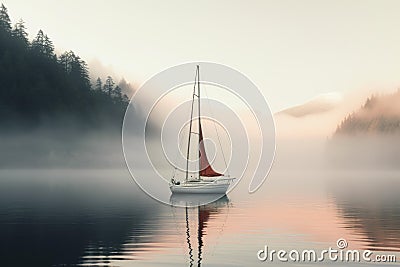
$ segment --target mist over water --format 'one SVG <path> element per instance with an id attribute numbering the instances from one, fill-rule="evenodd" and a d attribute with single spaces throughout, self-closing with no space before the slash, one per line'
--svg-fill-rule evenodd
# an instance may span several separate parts
<path id="1" fill-rule="evenodd" d="M 372 170 L 399 170 L 400 166 L 397 161 L 400 157 L 400 138 L 396 135 L 361 135 L 357 136 L 343 136 L 328 138 L 312 138 L 290 139 L 278 139 L 277 144 L 276 157 L 274 163 L 274 167 L 280 169 L 286 169 L 325 170 L 329 171 L 334 170 L 351 170 L 355 171 Z"/>
<path id="2" fill-rule="evenodd" d="M 249 177 L 245 177 L 229 195 L 227 199 L 198 208 L 175 208 L 155 201 L 138 188 L 124 165 L 118 134 L 95 134 L 58 136 L 57 141 L 64 137 L 65 143 L 56 142 L 43 132 L 38 132 L 37 139 L 29 135 L 9 135 L 2 144 L 2 148 L 8 148 L 7 153 L 2 153 L 2 169 L 0 173 L 0 234 L 3 240 L 0 250 L 2 264 L 10 266 L 92 265 L 111 266 L 160 266 L 166 263 L 176 266 L 189 266 L 199 261 L 203 266 L 259 266 L 255 253 L 266 245 L 273 249 L 324 249 L 335 246 L 337 238 L 345 238 L 352 248 L 373 250 L 377 253 L 390 252 L 399 256 L 400 225 L 398 168 L 391 164 L 391 151 L 397 152 L 396 147 L 389 145 L 394 139 L 384 137 L 362 140 L 358 138 L 348 139 L 342 143 L 324 139 L 292 140 L 278 140 L 275 163 L 264 185 L 254 194 L 247 194 Z M 12 151 L 13 144 L 18 144 L 27 149 L 25 153 L 19 149 Z M 341 161 L 332 160 L 332 154 L 336 155 Z M 142 169 L 140 174 L 152 173 Z M 287 265 L 276 261 L 276 265 Z M 365 155 L 375 155 L 372 159 Z M 382 149 L 384 143 L 388 149 Z"/>
<path id="3" fill-rule="evenodd" d="M 397 162 L 400 157 L 398 135 L 369 135 L 325 138 L 304 136 L 297 138 L 277 137 L 275 161 L 267 180 L 255 194 L 247 194 L 252 174 L 244 172 L 242 180 L 224 199 L 196 208 L 177 208 L 157 202 L 140 189 L 125 166 L 120 129 L 82 130 L 42 126 L 30 131 L 3 132 L 1 136 L 0 185 L 0 235 L 3 241 L 0 246 L 0 262 L 6 266 L 53 266 L 57 265 L 102 266 L 260 266 L 256 253 L 266 245 L 273 249 L 311 249 L 320 250 L 334 247 L 338 238 L 345 238 L 352 249 L 369 249 L 377 253 L 393 253 L 400 258 L 400 235 L 399 185 L 400 170 Z M 230 174 L 239 178 L 246 163 L 236 159 L 238 154 L 248 155 L 248 148 L 242 144 L 244 133 L 238 130 L 230 132 L 234 145 L 229 153 L 235 154 L 229 164 Z M 130 150 L 130 155 L 135 158 L 134 173 L 142 178 L 150 177 L 154 172 L 146 167 L 147 156 Z M 173 168 L 158 149 L 149 152 L 162 175 L 167 179 L 173 175 Z M 155 120 L 149 123 L 148 150 L 159 145 L 160 130 Z M 215 140 L 213 125 L 204 121 L 204 131 Z M 142 132 L 136 129 L 128 138 L 142 143 Z M 191 203 L 193 199 L 182 199 L 167 195 L 171 203 Z M 249 146 L 258 146 L 257 131 L 249 131 L 251 138 Z M 250 152 L 248 165 L 250 169 L 258 164 L 255 155 Z M 153 184 L 163 193 L 170 194 L 168 188 Z M 220 157 L 214 163 L 216 168 L 224 168 Z M 218 147 L 207 145 L 211 156 Z M 175 141 L 177 137 L 173 134 L 166 139 Z M 290 263 L 298 266 L 311 265 L 307 263 Z M 288 265 L 274 261 L 274 265 Z M 135 119 L 143 120 L 139 114 Z"/>
<path id="4" fill-rule="evenodd" d="M 390 169 L 399 170 L 400 146 L 400 140 L 399 135 L 389 134 L 375 135 L 338 136 L 327 141 L 326 150 L 326 156 L 331 167 L 339 168 L 367 170 L 376 169 Z"/>
<path id="5" fill-rule="evenodd" d="M 0 150 L 3 152 L 0 155 L 0 168 L 97 168 L 122 168 L 124 164 L 121 145 L 121 136 L 120 132 L 116 130 L 106 131 L 92 131 L 88 132 L 63 129 L 65 130 L 51 130 L 41 129 L 32 131 L 1 134 Z"/>

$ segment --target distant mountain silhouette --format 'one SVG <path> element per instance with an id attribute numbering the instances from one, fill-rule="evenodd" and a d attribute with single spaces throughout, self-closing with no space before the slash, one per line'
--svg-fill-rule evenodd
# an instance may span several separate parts
<path id="1" fill-rule="evenodd" d="M 76 126 L 91 129 L 99 127 L 121 126 L 124 112 L 128 102 L 128 98 L 124 93 L 126 89 L 116 84 L 109 75 L 103 82 L 99 77 L 92 86 L 89 76 L 89 71 L 86 63 L 72 51 L 65 52 L 60 55 L 55 55 L 53 42 L 41 29 L 32 41 L 29 41 L 24 23 L 21 19 L 12 27 L 5 5 L 0 5 L 0 128 L 5 129 L 36 127 L 43 124 L 53 126 L 62 127 Z"/>
<path id="2" fill-rule="evenodd" d="M 392 94 L 376 96 L 374 95 L 368 98 L 363 106 L 357 111 L 347 116 L 338 126 L 335 133 L 335 136 L 344 135 L 369 134 L 400 134 L 400 88 L 398 91 Z"/>
<path id="3" fill-rule="evenodd" d="M 287 115 L 298 118 L 303 117 L 310 115 L 319 114 L 330 111 L 336 108 L 341 101 L 341 96 L 336 93 L 329 93 L 323 94 L 318 96 L 311 100 L 303 104 L 288 108 L 281 111 L 276 114 L 279 115 Z"/>

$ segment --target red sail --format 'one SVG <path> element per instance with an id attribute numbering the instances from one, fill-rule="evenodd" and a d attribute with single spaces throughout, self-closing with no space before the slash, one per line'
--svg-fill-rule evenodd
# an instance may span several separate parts
<path id="1" fill-rule="evenodd" d="M 207 157 L 203 140 L 203 135 L 201 125 L 201 123 L 199 123 L 199 150 L 200 166 L 200 170 L 199 172 L 200 176 L 210 177 L 221 176 L 223 175 L 219 173 L 214 170 L 211 166 L 207 158 Z"/>

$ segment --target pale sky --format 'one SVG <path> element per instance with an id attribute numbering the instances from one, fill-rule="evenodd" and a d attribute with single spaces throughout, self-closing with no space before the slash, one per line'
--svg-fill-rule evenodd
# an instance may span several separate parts
<path id="1" fill-rule="evenodd" d="M 140 84 L 154 74 L 170 66 L 189 61 L 210 61 L 228 65 L 242 72 L 259 86 L 274 112 L 306 101 L 320 94 L 331 92 L 346 92 L 365 89 L 393 89 L 400 86 L 400 1 L 322 1 L 318 0 L 312 1 L 183 1 L 108 1 L 1 0 L 6 6 L 13 22 L 23 17 L 31 37 L 41 28 L 53 40 L 58 50 L 72 50 L 88 62 L 95 59 L 130 81 Z"/>

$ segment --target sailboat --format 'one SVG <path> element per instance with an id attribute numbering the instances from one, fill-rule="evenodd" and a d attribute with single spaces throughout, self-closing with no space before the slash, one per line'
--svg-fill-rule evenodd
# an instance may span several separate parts
<path id="1" fill-rule="evenodd" d="M 213 169 L 208 160 L 205 148 L 200 114 L 200 72 L 199 65 L 197 65 L 192 98 L 191 113 L 189 128 L 189 132 L 186 161 L 185 180 L 181 182 L 172 178 L 169 186 L 172 193 L 201 194 L 225 194 L 231 183 L 235 178 L 229 176 L 218 172 Z M 189 177 L 189 158 L 191 147 L 192 135 L 198 135 L 198 145 L 199 167 L 197 178 Z M 198 105 L 198 132 L 193 132 L 193 118 L 195 97 L 197 97 Z M 196 84 L 197 86 L 197 93 L 196 90 Z"/>

